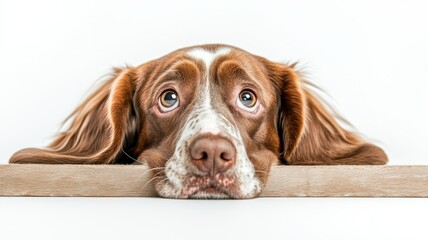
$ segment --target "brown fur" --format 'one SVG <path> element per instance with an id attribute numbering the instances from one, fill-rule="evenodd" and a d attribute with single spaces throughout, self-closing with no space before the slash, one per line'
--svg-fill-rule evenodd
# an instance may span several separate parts
<path id="1" fill-rule="evenodd" d="M 57 163 L 80 164 L 101 164 L 112 163 L 120 151 L 126 138 L 133 134 L 135 126 L 135 121 L 132 115 L 131 97 L 134 90 L 134 69 L 130 68 L 123 70 L 117 69 L 111 78 L 102 85 L 79 106 L 73 112 L 67 119 L 73 119 L 68 129 L 64 132 L 60 133 L 57 137 L 48 147 L 48 149 L 36 149 L 32 148 L 19 151 L 12 156 L 10 160 L 11 163 Z"/>
<path id="2" fill-rule="evenodd" d="M 189 48 L 184 48 L 135 68 L 116 69 L 112 77 L 106 81 L 75 110 L 69 117 L 71 124 L 65 132 L 60 133 L 47 149 L 24 149 L 14 154 L 10 159 L 10 163 L 60 163 L 83 164 L 129 163 L 135 161 L 146 161 L 151 168 L 164 167 L 167 160 L 172 155 L 179 132 L 194 103 L 194 94 L 199 85 L 203 67 L 201 63 L 184 55 Z M 258 178 L 265 183 L 271 166 L 280 163 L 304 165 L 323 164 L 385 164 L 388 159 L 382 149 L 364 141 L 356 134 L 344 129 L 317 96 L 309 90 L 306 83 L 292 65 L 279 64 L 236 48 L 232 52 L 218 58 L 210 67 L 216 70 L 211 77 L 215 83 L 213 97 L 215 106 L 228 120 L 236 125 L 243 137 L 247 152 L 255 168 Z M 233 107 L 235 99 L 232 90 L 245 85 L 257 93 L 263 107 L 260 114 L 252 117 Z M 169 88 L 177 88 L 181 106 L 175 113 L 160 115 L 156 106 L 159 92 Z M 206 45 L 201 47 L 213 51 L 224 45 Z"/>
<path id="3" fill-rule="evenodd" d="M 292 66 L 274 63 L 266 60 L 262 60 L 267 65 L 276 86 L 281 96 L 280 126 L 283 133 L 283 157 L 287 164 L 300 165 L 347 164 L 359 165 L 362 164 L 386 164 L 388 160 L 386 155 L 383 150 L 376 146 L 365 142 L 356 134 L 346 130 L 340 125 L 332 114 L 327 110 L 329 106 L 325 106 L 322 102 L 308 87 L 312 83 L 305 82 Z"/>

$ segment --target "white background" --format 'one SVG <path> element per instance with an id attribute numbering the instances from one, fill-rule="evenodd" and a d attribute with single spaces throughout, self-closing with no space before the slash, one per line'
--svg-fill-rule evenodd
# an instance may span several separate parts
<path id="1" fill-rule="evenodd" d="M 59 128 L 61 122 L 83 98 L 97 80 L 114 66 L 137 65 L 182 47 L 205 43 L 224 43 L 234 45 L 276 61 L 299 61 L 310 79 L 333 96 L 329 101 L 367 137 L 384 148 L 390 157 L 390 165 L 428 164 L 425 152 L 428 146 L 428 114 L 426 109 L 428 84 L 428 4 L 425 0 L 387 1 L 232 1 L 45 1 L 0 0 L 0 111 L 0 163 L 6 163 L 13 152 L 24 147 L 46 145 Z M 183 238 L 190 237 L 221 239 L 226 236 L 264 238 L 268 236 L 280 239 L 299 239 L 328 237 L 350 239 L 416 239 L 428 239 L 425 229 L 428 217 L 428 201 L 424 199 L 261 199 L 246 201 L 179 201 L 159 199 L 35 198 L 0 198 L 0 239 L 48 238 L 57 240 L 59 236 L 74 239 L 84 237 L 122 239 L 121 236 L 143 239 L 154 236 Z"/>

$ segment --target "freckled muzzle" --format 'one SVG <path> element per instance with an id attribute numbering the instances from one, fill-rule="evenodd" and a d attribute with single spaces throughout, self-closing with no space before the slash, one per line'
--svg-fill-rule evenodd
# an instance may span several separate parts
<path id="1" fill-rule="evenodd" d="M 198 136 L 191 141 L 189 145 L 188 152 L 191 163 L 195 167 L 195 171 L 190 176 L 186 184 L 182 194 L 187 197 L 197 197 L 218 196 L 224 197 L 236 195 L 238 188 L 235 177 L 231 174 L 227 174 L 230 169 L 236 164 L 236 148 L 230 140 L 222 134 L 205 133 Z"/>
<path id="2" fill-rule="evenodd" d="M 240 198 L 239 187 L 235 177 L 227 176 L 221 174 L 217 174 L 214 176 L 193 176 L 189 178 L 184 189 L 182 193 L 182 197 L 187 198 Z"/>

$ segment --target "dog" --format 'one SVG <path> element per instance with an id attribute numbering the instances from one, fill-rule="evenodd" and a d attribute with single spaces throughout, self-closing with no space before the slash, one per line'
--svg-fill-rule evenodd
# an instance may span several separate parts
<path id="1" fill-rule="evenodd" d="M 365 141 L 357 134 L 345 129 L 340 123 L 339 119 L 310 87 L 311 83 L 305 80 L 294 64 L 277 63 L 229 45 L 211 44 L 183 48 L 139 66 L 115 69 L 111 77 L 106 81 L 66 118 L 69 124 L 66 130 L 60 133 L 46 149 L 29 148 L 18 151 L 10 159 L 10 163 L 73 164 L 142 164 L 147 164 L 153 173 L 154 186 L 160 196 L 170 198 L 253 198 L 262 192 L 272 166 L 280 164 L 299 165 L 338 165 L 387 164 L 387 156 L 381 148 Z"/>

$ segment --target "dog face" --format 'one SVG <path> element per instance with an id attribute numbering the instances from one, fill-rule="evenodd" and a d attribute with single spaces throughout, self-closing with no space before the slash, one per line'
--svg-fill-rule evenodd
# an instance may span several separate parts
<path id="1" fill-rule="evenodd" d="M 380 148 L 364 142 L 356 135 L 343 129 L 309 89 L 292 66 L 276 63 L 234 47 L 222 45 L 205 45 L 181 49 L 137 67 L 131 67 L 116 70 L 114 76 L 105 83 L 73 112 L 70 127 L 58 136 L 47 150 L 25 149 L 18 152 L 11 158 L 11 162 L 62 163 L 121 163 L 131 159 L 148 164 L 153 173 L 153 181 L 160 196 L 176 198 L 250 198 L 260 193 L 265 185 L 271 166 L 283 162 L 290 164 L 385 164 L 388 158 Z"/>
<path id="2" fill-rule="evenodd" d="M 266 179 L 270 166 L 278 161 L 280 146 L 277 125 L 278 104 L 275 95 L 275 90 L 268 77 L 261 62 L 245 52 L 223 46 L 209 48 L 193 48 L 176 52 L 159 61 L 167 63 L 159 69 L 159 76 L 153 76 L 142 89 L 140 108 L 146 113 L 144 131 L 146 136 L 156 136 L 151 142 L 154 146 L 145 151 L 143 143 L 139 159 L 147 161 L 154 170 L 157 176 L 162 176 L 155 184 L 160 195 L 171 197 L 223 197 L 230 196 L 240 198 L 253 196 L 259 192 Z M 149 137 L 143 139 L 153 139 Z"/>

